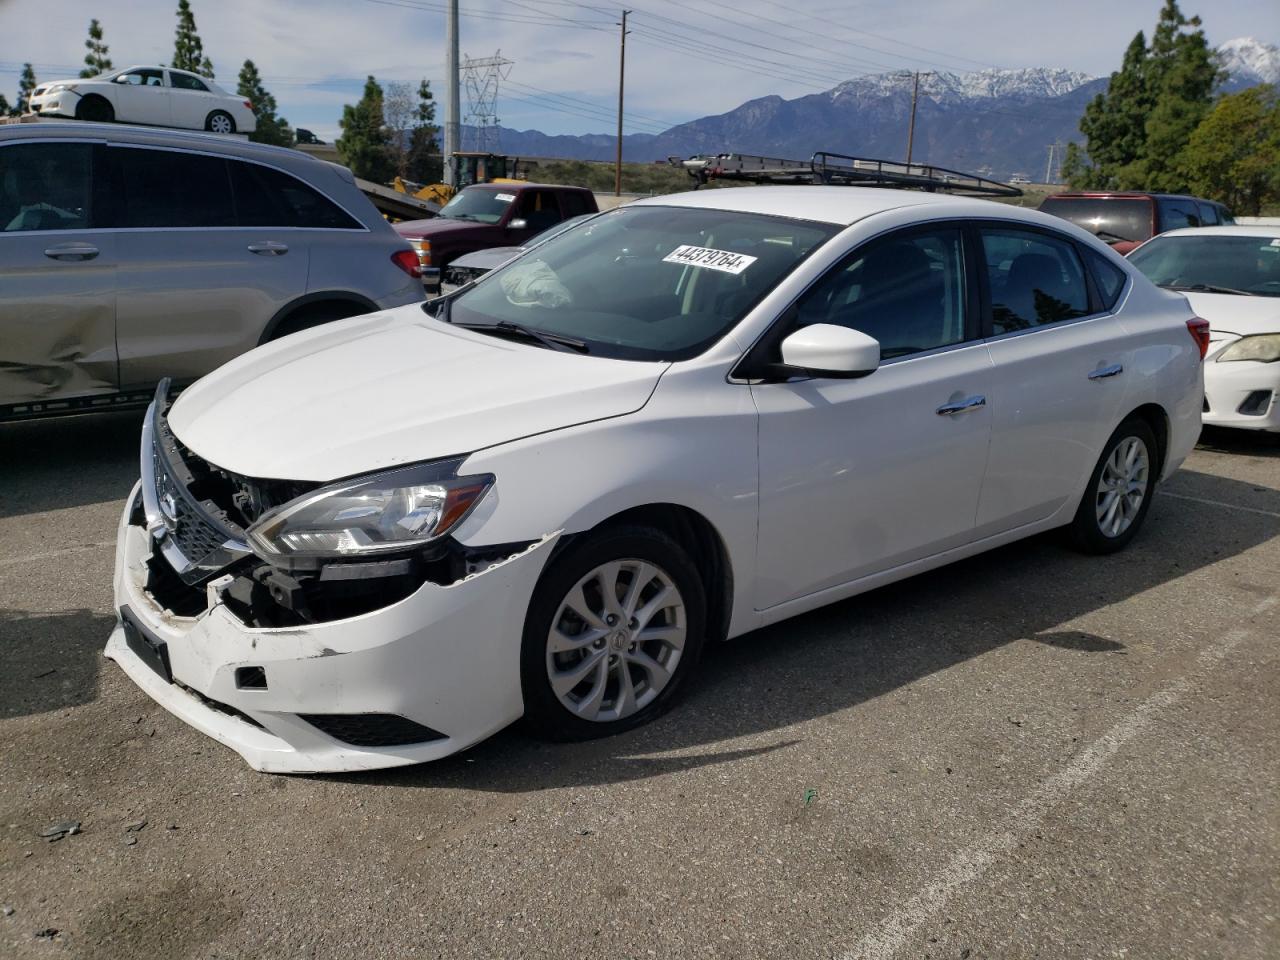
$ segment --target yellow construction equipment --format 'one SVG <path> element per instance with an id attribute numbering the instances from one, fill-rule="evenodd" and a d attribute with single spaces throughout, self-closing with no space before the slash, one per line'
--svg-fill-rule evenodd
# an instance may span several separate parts
<path id="1" fill-rule="evenodd" d="M 441 183 L 422 185 L 396 177 L 391 187 L 398 192 L 408 194 L 418 199 L 443 205 L 461 188 L 477 183 L 516 183 L 527 179 L 529 163 L 525 160 L 523 170 L 520 159 L 491 153 L 469 152 L 458 152 L 453 155 L 451 162 L 454 166 L 456 187 Z"/>

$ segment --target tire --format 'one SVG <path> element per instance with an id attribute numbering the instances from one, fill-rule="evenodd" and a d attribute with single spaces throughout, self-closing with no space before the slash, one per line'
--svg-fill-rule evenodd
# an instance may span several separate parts
<path id="1" fill-rule="evenodd" d="M 1144 420 L 1135 417 L 1123 421 L 1109 438 L 1093 471 L 1069 530 L 1073 546 L 1087 554 L 1107 554 L 1121 550 L 1132 540 L 1142 526 L 1150 506 L 1160 460 L 1158 444 L 1151 428 Z"/>
<path id="2" fill-rule="evenodd" d="M 110 102 L 99 96 L 91 95 L 81 99 L 76 105 L 75 116 L 78 120 L 94 122 L 114 122 L 114 110 Z"/>
<path id="3" fill-rule="evenodd" d="M 652 720 L 668 708 L 695 668 L 704 644 L 706 600 L 699 572 L 683 548 L 665 533 L 648 527 L 620 526 L 585 536 L 554 558 L 537 585 L 525 622 L 521 654 L 521 671 L 526 720 L 542 737 L 565 741 L 586 740 L 616 734 Z M 611 615 L 601 587 L 611 578 L 615 586 Z M 642 616 L 609 624 L 608 616 L 625 616 L 633 610 Z M 660 600 L 644 620 L 644 611 L 663 589 L 667 600 Z M 631 594 L 637 577 L 644 578 L 638 595 Z M 585 608 L 595 625 L 573 611 Z M 553 629 L 562 650 L 552 651 Z M 553 686 L 552 671 L 560 676 L 560 684 Z"/>
<path id="4" fill-rule="evenodd" d="M 218 110 L 211 113 L 206 119 L 205 130 L 223 134 L 232 134 L 236 132 L 236 125 L 233 117 L 225 111 Z"/>

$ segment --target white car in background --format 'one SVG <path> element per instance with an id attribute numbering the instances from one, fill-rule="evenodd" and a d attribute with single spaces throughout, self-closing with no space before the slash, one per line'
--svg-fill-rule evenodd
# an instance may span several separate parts
<path id="1" fill-rule="evenodd" d="M 209 131 L 222 134 L 251 133 L 256 129 L 256 118 L 250 101 L 225 91 L 210 79 L 185 71 L 164 67 L 134 66 L 88 78 L 44 82 L 37 86 L 30 97 L 29 112 L 40 116 L 73 118 L 81 120 L 138 124 Z"/>
<path id="2" fill-rule="evenodd" d="M 1280 227 L 1243 225 L 1174 230 L 1153 238 L 1129 254 L 1130 261 L 1154 283 L 1185 294 L 1195 312 L 1210 322 L 1210 344 L 1205 366 L 1205 396 L 1203 420 L 1207 425 L 1280 432 Z"/>
<path id="3" fill-rule="evenodd" d="M 689 680 L 704 646 L 1048 529 L 1066 528 L 1088 553 L 1121 550 L 1141 528 L 1157 484 L 1180 466 L 1200 434 L 1201 368 L 1209 329 L 1181 296 L 1158 289 L 1097 238 L 1053 216 L 986 201 L 882 189 L 760 186 L 642 199 L 555 236 L 455 294 L 302 332 L 238 357 L 172 399 L 162 384 L 143 426 L 141 475 L 119 522 L 114 591 L 119 619 L 105 650 L 154 700 L 266 771 L 340 771 L 422 762 L 458 752 L 523 716 L 552 738 L 581 739 L 620 732 L 658 715 Z"/>

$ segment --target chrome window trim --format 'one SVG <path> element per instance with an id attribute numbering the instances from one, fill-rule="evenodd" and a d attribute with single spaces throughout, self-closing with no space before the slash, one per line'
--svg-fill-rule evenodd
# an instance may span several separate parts
<path id="1" fill-rule="evenodd" d="M 1055 330 L 1070 325 L 1110 318 L 1116 316 L 1116 311 L 1111 310 L 1079 317 L 1065 319 L 1045 324 L 1040 324 L 1026 328 L 1007 332 L 982 339 L 981 343 L 995 343 L 1014 338 L 1046 331 Z"/>

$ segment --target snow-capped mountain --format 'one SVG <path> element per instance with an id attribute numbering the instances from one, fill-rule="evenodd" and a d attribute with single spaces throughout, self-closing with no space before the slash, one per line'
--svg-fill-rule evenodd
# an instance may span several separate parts
<path id="1" fill-rule="evenodd" d="M 1251 37 L 1240 37 L 1222 44 L 1217 50 L 1222 65 L 1228 72 L 1230 85 L 1242 87 L 1260 83 L 1280 84 L 1280 50 L 1274 45 L 1266 44 Z"/>
<path id="2" fill-rule="evenodd" d="M 1094 80 L 1089 74 L 1054 68 L 1025 68 L 1011 70 L 993 69 L 964 73 L 934 71 L 920 74 L 920 93 L 939 101 L 959 101 L 1014 97 L 1030 98 L 1062 96 Z M 910 73 L 883 73 L 847 81 L 829 91 L 832 100 L 851 95 L 864 96 L 871 94 L 889 95 L 910 88 L 912 81 Z"/>

